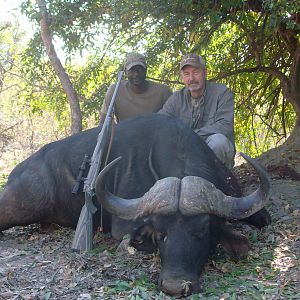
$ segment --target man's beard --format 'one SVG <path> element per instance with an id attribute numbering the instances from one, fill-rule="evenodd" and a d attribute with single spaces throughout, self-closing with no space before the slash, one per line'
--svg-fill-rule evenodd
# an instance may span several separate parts
<path id="1" fill-rule="evenodd" d="M 201 87 L 200 83 L 197 82 L 196 84 L 196 82 L 194 83 L 189 84 L 188 89 L 191 91 L 197 91 L 201 89 Z"/>

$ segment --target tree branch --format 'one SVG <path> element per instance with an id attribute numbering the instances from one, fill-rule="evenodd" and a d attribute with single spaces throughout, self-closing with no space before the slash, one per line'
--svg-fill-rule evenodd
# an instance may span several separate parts
<path id="1" fill-rule="evenodd" d="M 277 69 L 271 67 L 259 66 L 255 66 L 257 67 L 248 68 L 244 68 L 231 71 L 222 73 L 220 73 L 215 77 L 211 79 L 214 80 L 218 80 L 222 79 L 235 75 L 243 73 L 244 73 L 264 72 L 270 74 L 276 77 L 280 80 L 288 80 L 288 77 L 281 72 Z"/>
<path id="2" fill-rule="evenodd" d="M 36 0 L 40 11 L 41 18 L 40 20 L 41 36 L 46 49 L 47 54 L 56 73 L 60 80 L 64 90 L 66 93 L 69 100 L 70 107 L 71 111 L 71 134 L 77 133 L 82 130 L 82 119 L 81 114 L 78 97 L 70 80 L 57 55 L 52 42 L 52 34 L 50 28 L 51 21 L 47 10 L 45 0 Z"/>

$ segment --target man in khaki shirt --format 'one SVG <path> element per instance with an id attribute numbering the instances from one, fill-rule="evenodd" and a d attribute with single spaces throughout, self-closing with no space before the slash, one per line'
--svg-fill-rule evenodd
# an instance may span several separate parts
<path id="1" fill-rule="evenodd" d="M 125 72 L 128 80 L 122 80 L 115 100 L 115 110 L 114 110 L 117 122 L 148 113 L 156 112 L 160 109 L 171 94 L 171 90 L 165 85 L 146 80 L 147 67 L 145 57 L 137 53 L 130 53 L 127 57 L 124 66 Z M 131 227 L 131 222 L 123 220 L 113 216 L 112 218 L 113 228 L 112 235 L 119 240 L 123 238 L 123 232 L 128 232 Z M 100 123 L 103 123 L 116 85 L 115 83 L 109 87 L 101 110 Z M 113 229 L 115 228 L 120 228 L 117 230 Z M 121 227 L 123 230 L 119 231 Z"/>
<path id="2" fill-rule="evenodd" d="M 120 84 L 115 103 L 115 115 L 118 122 L 133 117 L 152 112 L 156 112 L 160 109 L 171 94 L 171 90 L 165 85 L 146 80 L 147 64 L 144 56 L 137 53 L 129 53 L 127 56 L 124 66 L 125 72 L 128 80 L 122 80 Z M 103 123 L 116 85 L 115 83 L 109 87 L 101 109 L 100 123 Z"/>
<path id="3" fill-rule="evenodd" d="M 205 63 L 202 57 L 195 54 L 187 54 L 182 59 L 180 65 L 180 75 L 185 87 L 179 91 L 174 92 L 159 112 L 165 114 L 177 117 L 194 130 L 201 138 L 205 140 L 208 145 L 215 153 L 220 160 L 230 168 L 232 168 L 234 164 L 235 147 L 234 146 L 234 101 L 232 92 L 226 85 L 206 80 L 206 68 Z"/>

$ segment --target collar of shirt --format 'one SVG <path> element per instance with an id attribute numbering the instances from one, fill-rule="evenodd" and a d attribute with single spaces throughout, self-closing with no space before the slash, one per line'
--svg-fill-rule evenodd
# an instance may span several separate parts
<path id="1" fill-rule="evenodd" d="M 191 95 L 191 103 L 193 107 L 201 105 L 204 101 L 205 95 L 205 91 L 204 93 L 201 97 L 195 98 L 194 99 Z"/>

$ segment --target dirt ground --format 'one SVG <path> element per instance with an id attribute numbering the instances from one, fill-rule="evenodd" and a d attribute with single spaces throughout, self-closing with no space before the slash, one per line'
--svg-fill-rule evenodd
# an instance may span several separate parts
<path id="1" fill-rule="evenodd" d="M 39 299 L 146 299 L 172 299 L 157 290 L 156 285 L 159 273 L 159 260 L 157 256 L 137 253 L 131 248 L 127 248 L 124 252 L 116 251 L 117 243 L 108 236 L 98 233 L 94 239 L 95 249 L 88 253 L 74 253 L 70 248 L 74 231 L 66 228 L 59 228 L 46 232 L 42 232 L 38 224 L 25 227 L 16 227 L 3 232 L 0 238 L 0 300 L 13 299 L 24 299 L 28 300 Z M 261 162 L 269 172 L 272 182 L 272 194 L 271 199 L 267 206 L 272 216 L 272 224 L 261 230 L 254 229 L 247 225 L 243 225 L 241 229 L 249 236 L 252 243 L 252 249 L 248 260 L 241 263 L 232 262 L 228 257 L 222 258 L 212 258 L 207 264 L 205 272 L 201 279 L 204 283 L 204 293 L 197 296 L 191 296 L 186 299 L 300 299 L 300 267 L 299 263 L 300 257 L 300 152 L 296 149 L 282 155 L 284 161 L 274 160 L 267 156 L 261 158 Z M 250 167 L 244 164 L 236 167 L 234 171 L 246 194 L 257 186 L 257 178 Z M 222 286 L 223 279 L 227 284 Z"/>

